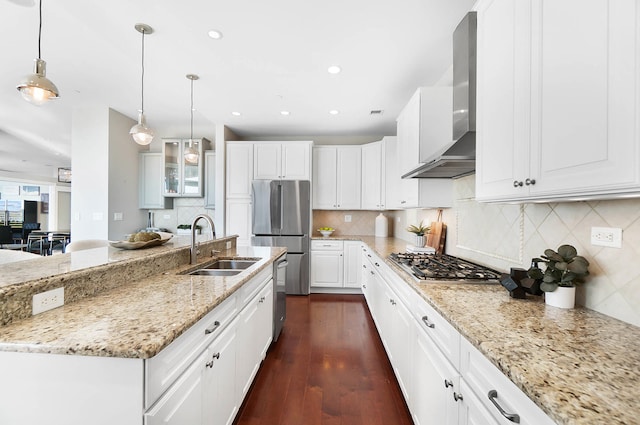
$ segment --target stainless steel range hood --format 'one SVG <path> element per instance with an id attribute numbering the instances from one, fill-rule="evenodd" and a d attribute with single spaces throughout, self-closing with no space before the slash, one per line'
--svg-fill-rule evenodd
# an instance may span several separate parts
<path id="1" fill-rule="evenodd" d="M 475 141 L 476 119 L 476 29 L 477 25 L 476 12 L 469 12 L 459 24 L 453 34 L 453 139 L 450 143 L 446 143 L 436 154 L 428 158 L 420 159 L 421 165 L 401 178 L 452 178 L 461 177 L 475 172 L 475 162 L 476 146 Z"/>

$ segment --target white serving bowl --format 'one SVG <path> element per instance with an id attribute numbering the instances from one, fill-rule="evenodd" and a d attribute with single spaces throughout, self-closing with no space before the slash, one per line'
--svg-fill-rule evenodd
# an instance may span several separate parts
<path id="1" fill-rule="evenodd" d="M 318 231 L 324 236 L 322 237 L 328 238 L 333 232 L 333 230 L 322 230 Z"/>

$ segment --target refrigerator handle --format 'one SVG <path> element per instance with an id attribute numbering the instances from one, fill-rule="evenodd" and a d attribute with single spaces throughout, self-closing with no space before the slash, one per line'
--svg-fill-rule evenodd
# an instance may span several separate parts
<path id="1" fill-rule="evenodd" d="M 277 209 L 274 215 L 278 218 L 278 222 L 276 226 L 275 227 L 279 232 L 282 228 L 283 220 L 283 201 L 282 190 L 282 186 L 278 181 L 277 186 L 277 197 L 276 201 Z"/>

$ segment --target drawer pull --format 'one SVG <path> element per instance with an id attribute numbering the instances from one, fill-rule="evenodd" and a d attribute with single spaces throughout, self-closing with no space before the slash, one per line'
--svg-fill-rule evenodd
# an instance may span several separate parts
<path id="1" fill-rule="evenodd" d="M 520 418 L 518 414 L 506 412 L 498 403 L 496 399 L 498 396 L 497 390 L 490 390 L 488 393 L 488 398 L 498 410 L 500 414 L 510 421 L 516 423 L 520 423 Z"/>
<path id="2" fill-rule="evenodd" d="M 205 329 L 205 334 L 210 334 L 216 331 L 219 326 L 221 325 L 219 321 L 215 321 L 212 326 Z"/>
<path id="3" fill-rule="evenodd" d="M 446 379 L 444 380 L 445 388 L 453 387 L 453 382 L 449 380 Z"/>
<path id="4" fill-rule="evenodd" d="M 434 324 L 429 321 L 428 316 L 424 316 L 423 315 L 422 320 L 428 328 L 435 328 L 435 324 Z"/>
<path id="5" fill-rule="evenodd" d="M 463 398 L 462 394 L 461 394 L 454 392 L 453 395 L 453 397 L 456 402 L 462 400 L 463 400 Z"/>

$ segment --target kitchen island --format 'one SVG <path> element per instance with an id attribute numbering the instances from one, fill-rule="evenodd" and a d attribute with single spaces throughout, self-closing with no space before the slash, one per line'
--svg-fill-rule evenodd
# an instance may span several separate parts
<path id="1" fill-rule="evenodd" d="M 78 298 L 62 307 L 0 326 L 0 368 L 4 383 L 0 388 L 0 424 L 30 423 L 77 424 L 90 422 L 98 424 L 140 424 L 163 420 L 167 407 L 179 400 L 192 401 L 205 398 L 184 392 L 183 381 L 200 372 L 199 363 L 206 361 L 209 380 L 227 371 L 242 370 L 242 391 L 231 390 L 228 395 L 214 385 L 202 387 L 211 400 L 226 400 L 228 415 L 234 415 L 252 380 L 271 340 L 272 296 L 272 263 L 287 251 L 282 247 L 235 247 L 235 237 L 201 243 L 202 255 L 195 266 L 190 264 L 188 243 L 179 243 L 135 251 L 112 251 L 104 247 L 56 257 L 57 264 L 70 264 L 80 257 L 93 259 L 91 264 L 66 273 L 46 268 L 46 257 L 33 280 L 2 287 L 4 294 L 13 293 L 24 299 L 36 288 L 40 290 L 61 284 Z M 257 262 L 235 276 L 202 276 L 185 274 L 217 258 L 252 259 Z M 197 422 L 198 409 L 185 403 L 186 418 Z M 204 359 L 208 350 L 217 349 L 217 368 L 213 368 L 213 359 Z M 225 385 L 236 388 L 233 374 Z M 94 292 L 91 288 L 97 281 L 99 289 Z"/>

